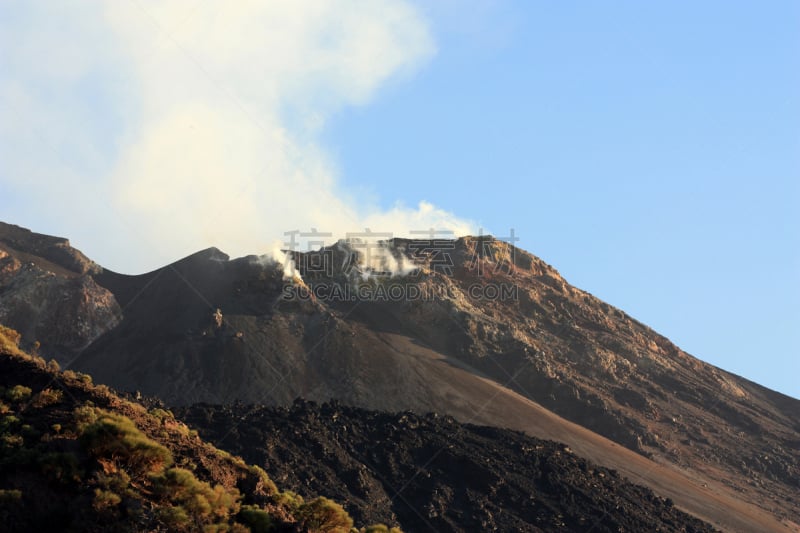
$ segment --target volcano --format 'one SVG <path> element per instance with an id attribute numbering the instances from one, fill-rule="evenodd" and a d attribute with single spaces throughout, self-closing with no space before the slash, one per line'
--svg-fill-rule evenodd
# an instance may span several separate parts
<path id="1" fill-rule="evenodd" d="M 288 251 L 286 265 L 258 255 L 233 259 L 213 247 L 149 273 L 132 277 L 103 269 L 69 246 L 67 240 L 39 235 L 15 226 L 0 223 L 0 322 L 21 331 L 27 346 L 116 389 L 158 398 L 168 405 L 185 409 L 194 404 L 288 406 L 298 397 L 322 403 L 334 400 L 348 406 L 384 412 L 438 413 L 468 424 L 505 428 L 566 444 L 574 453 L 609 468 L 673 501 L 677 507 L 719 528 L 734 531 L 790 531 L 800 523 L 800 402 L 699 360 L 621 310 L 568 283 L 554 268 L 532 254 L 486 235 L 443 241 L 395 239 L 380 243 L 342 242 L 312 252 Z"/>

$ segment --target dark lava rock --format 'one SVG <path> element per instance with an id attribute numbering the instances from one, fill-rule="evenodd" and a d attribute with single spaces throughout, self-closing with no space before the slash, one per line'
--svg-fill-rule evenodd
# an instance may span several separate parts
<path id="1" fill-rule="evenodd" d="M 574 455 L 565 445 L 530 437 L 520 432 L 457 423 L 453 418 L 430 414 L 422 416 L 410 412 L 390 414 L 342 406 L 335 402 L 319 405 L 298 399 L 290 408 L 246 407 L 233 408 L 203 404 L 177 409 L 175 414 L 197 429 L 202 437 L 218 446 L 264 467 L 278 484 L 308 497 L 324 493 L 340 501 L 358 522 L 398 524 L 407 532 L 538 531 L 713 531 L 712 527 L 674 508 L 671 501 L 658 497 L 648 489 L 631 483 L 616 473 Z"/>

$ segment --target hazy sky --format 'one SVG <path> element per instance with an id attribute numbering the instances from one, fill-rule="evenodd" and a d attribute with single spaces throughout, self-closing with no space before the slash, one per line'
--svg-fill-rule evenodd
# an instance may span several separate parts
<path id="1" fill-rule="evenodd" d="M 63 236 L 106 267 L 130 273 L 145 271 L 212 244 L 233 255 L 268 252 L 290 230 L 407 232 L 432 227 L 505 235 L 513 227 L 520 245 L 555 266 L 570 282 L 629 312 L 699 358 L 800 398 L 800 59 L 800 4 L 796 2 L 572 2 L 419 0 L 220 2 L 38 2 L 6 0 L 0 3 L 0 220 Z"/>

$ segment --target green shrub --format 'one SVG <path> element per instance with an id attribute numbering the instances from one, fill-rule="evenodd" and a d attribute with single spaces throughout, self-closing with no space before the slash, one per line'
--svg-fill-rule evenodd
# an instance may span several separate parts
<path id="1" fill-rule="evenodd" d="M 23 424 L 20 429 L 23 436 L 30 438 L 36 438 L 40 436 L 41 432 L 37 429 L 29 424 Z"/>
<path id="2" fill-rule="evenodd" d="M 83 476 L 83 471 L 80 469 L 77 457 L 71 453 L 65 452 L 49 452 L 38 458 L 39 467 L 42 473 L 49 479 L 63 483 L 67 483 L 75 481 L 80 481 Z"/>
<path id="3" fill-rule="evenodd" d="M 172 455 L 168 449 L 144 435 L 128 417 L 94 408 L 82 408 L 76 411 L 76 416 L 79 420 L 80 441 L 88 453 L 95 458 L 109 460 L 123 467 L 134 477 L 140 477 L 152 473 L 157 473 L 172 464 Z"/>
<path id="4" fill-rule="evenodd" d="M 99 416 L 103 411 L 94 407 L 93 403 L 88 400 L 85 404 L 78 407 L 74 410 L 73 416 L 80 431 L 90 424 L 96 422 Z"/>
<path id="5" fill-rule="evenodd" d="M 112 473 L 96 472 L 95 477 L 97 483 L 101 488 L 112 491 L 119 494 L 127 494 L 130 486 L 130 477 L 124 470 L 120 470 Z"/>
<path id="6" fill-rule="evenodd" d="M 395 527 L 390 528 L 383 524 L 374 524 L 361 529 L 361 533 L 403 533 L 399 528 Z"/>
<path id="7" fill-rule="evenodd" d="M 174 416 L 172 412 L 168 410 L 166 410 L 159 408 L 155 408 L 150 411 L 151 415 L 162 421 L 166 419 L 174 420 Z"/>
<path id="8" fill-rule="evenodd" d="M 36 408 L 41 408 L 56 404 L 61 402 L 63 398 L 63 391 L 56 389 L 46 388 L 36 394 L 31 405 Z"/>
<path id="9" fill-rule="evenodd" d="M 230 516 L 238 512 L 240 495 L 236 489 L 227 490 L 219 484 L 212 488 L 210 484 L 197 479 L 191 471 L 181 468 L 170 468 L 162 474 L 151 476 L 154 494 L 168 500 L 173 504 L 184 510 L 187 517 L 197 525 L 209 524 L 221 522 L 227 523 Z"/>
<path id="10" fill-rule="evenodd" d="M 225 458 L 232 458 L 231 454 L 228 452 L 224 450 L 220 449 L 215 449 L 215 453 L 219 456 Z"/>
<path id="11" fill-rule="evenodd" d="M 237 521 L 247 526 L 252 533 L 268 533 L 273 530 L 274 522 L 272 516 L 266 511 L 256 506 L 250 505 L 244 505 L 237 517 Z"/>
<path id="12" fill-rule="evenodd" d="M 168 506 L 160 507 L 157 511 L 157 516 L 159 520 L 171 530 L 181 531 L 186 529 L 190 522 L 189 516 L 186 510 L 180 507 L 172 506 Z"/>
<path id="13" fill-rule="evenodd" d="M 95 510 L 99 512 L 109 511 L 116 507 L 123 499 L 117 494 L 109 490 L 95 489 L 92 505 Z"/>
<path id="14" fill-rule="evenodd" d="M 0 421 L 0 433 L 6 433 L 13 430 L 15 427 L 21 423 L 20 419 L 16 416 L 11 414 L 6 414 Z"/>
<path id="15" fill-rule="evenodd" d="M 26 400 L 31 397 L 32 390 L 28 387 L 21 385 L 16 385 L 10 389 L 6 393 L 6 397 L 10 400 L 14 402 L 18 402 Z"/>
<path id="16" fill-rule="evenodd" d="M 17 434 L 4 434 L 0 439 L 0 449 L 6 448 L 7 449 L 21 448 L 24 444 L 24 440 L 22 436 Z"/>
<path id="17" fill-rule="evenodd" d="M 22 491 L 15 489 L 0 489 L 0 505 L 12 503 L 19 503 L 22 498 Z"/>
<path id="18" fill-rule="evenodd" d="M 311 501 L 300 506 L 295 516 L 305 529 L 322 533 L 349 533 L 353 525 L 353 520 L 339 504 L 325 497 L 319 497 Z"/>
<path id="19" fill-rule="evenodd" d="M 4 348 L 13 353 L 19 352 L 18 347 L 22 336 L 16 331 L 10 328 L 0 325 L 0 348 Z"/>
<path id="20" fill-rule="evenodd" d="M 305 502 L 302 496 L 290 490 L 286 490 L 275 495 L 274 499 L 275 503 L 288 509 L 291 514 L 295 514 Z"/>
<path id="21" fill-rule="evenodd" d="M 256 487 L 256 490 L 260 490 L 269 496 L 279 493 L 277 487 L 266 472 L 261 468 L 255 465 L 251 465 L 247 467 L 249 471 L 257 476 L 259 480 Z"/>

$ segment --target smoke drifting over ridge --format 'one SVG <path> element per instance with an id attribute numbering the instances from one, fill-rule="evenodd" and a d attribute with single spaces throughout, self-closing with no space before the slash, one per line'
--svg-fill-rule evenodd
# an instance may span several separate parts
<path id="1" fill-rule="evenodd" d="M 234 256 L 269 252 L 282 245 L 284 231 L 316 229 L 333 234 L 329 242 L 366 228 L 401 236 L 412 230 L 449 229 L 456 235 L 474 232 L 475 226 L 427 202 L 383 210 L 354 198 L 337 184 L 337 168 L 317 139 L 330 115 L 345 106 L 364 105 L 387 81 L 412 74 L 436 52 L 428 26 L 417 11 L 403 0 L 309 2 L 147 2 L 69 3 L 7 2 L 0 9 L 0 109 L 12 119 L 0 123 L 0 188 L 7 191 L 3 211 L 9 221 L 27 225 L 65 235 L 106 266 L 126 272 L 144 271 L 213 244 Z"/>

